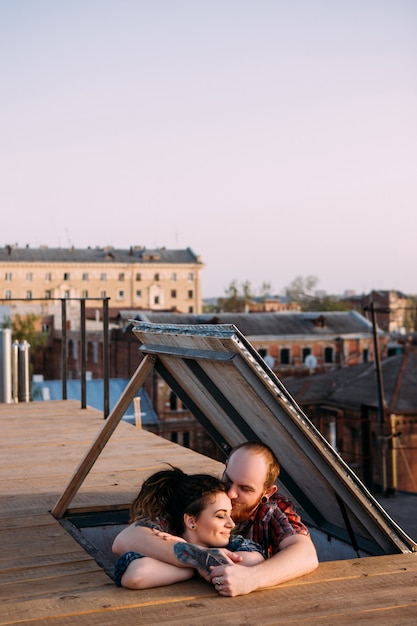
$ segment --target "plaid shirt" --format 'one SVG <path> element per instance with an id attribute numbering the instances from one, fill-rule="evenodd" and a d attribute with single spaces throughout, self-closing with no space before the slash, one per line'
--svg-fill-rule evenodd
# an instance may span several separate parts
<path id="1" fill-rule="evenodd" d="M 298 534 L 309 536 L 309 532 L 306 526 L 302 522 L 300 517 L 296 512 L 293 505 L 290 500 L 276 493 L 272 495 L 266 503 L 260 503 L 252 516 L 246 521 L 236 525 L 233 531 L 233 535 L 239 535 L 260 545 L 266 558 L 271 556 L 279 551 L 279 544 L 284 538 Z M 171 532 L 166 519 L 160 517 L 153 521 L 147 520 L 140 520 L 135 524 L 158 528 L 165 532 Z"/>
<path id="2" fill-rule="evenodd" d="M 302 522 L 293 505 L 288 499 L 278 494 L 273 494 L 266 503 L 260 503 L 252 516 L 247 520 L 236 526 L 233 532 L 236 533 L 261 545 L 266 556 L 269 557 L 278 552 L 280 542 L 285 538 L 296 534 L 309 535 L 309 531 Z"/>

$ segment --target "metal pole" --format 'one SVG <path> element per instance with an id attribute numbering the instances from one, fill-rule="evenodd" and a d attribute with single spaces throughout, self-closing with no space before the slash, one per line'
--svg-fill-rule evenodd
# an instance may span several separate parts
<path id="1" fill-rule="evenodd" d="M 80 302 L 81 326 L 81 408 L 85 410 L 87 406 L 86 397 L 86 326 L 85 303 L 85 299 L 81 299 Z"/>
<path id="2" fill-rule="evenodd" d="M 18 377 L 19 379 L 18 370 L 18 354 L 19 344 L 18 340 L 15 340 L 12 345 L 12 382 L 13 402 L 18 404 Z"/>
<path id="3" fill-rule="evenodd" d="M 18 398 L 19 402 L 29 402 L 30 398 L 29 366 L 29 354 L 30 344 L 25 340 L 19 344 L 18 349 Z"/>
<path id="4" fill-rule="evenodd" d="M 378 337 L 378 330 L 376 318 L 375 313 L 374 303 L 371 301 L 370 307 L 373 329 L 373 334 L 376 370 L 377 377 L 378 399 L 378 408 L 379 424 L 382 426 L 385 422 L 385 405 L 382 374 L 380 356 Z"/>
<path id="5" fill-rule="evenodd" d="M 390 445 L 391 443 L 391 468 L 392 476 L 391 483 L 392 490 L 394 494 L 397 492 L 398 479 L 397 456 L 397 439 L 398 433 L 396 433 L 396 415 L 391 413 L 390 417 L 391 433 Z"/>
<path id="6" fill-rule="evenodd" d="M 104 395 L 103 402 L 103 417 L 107 418 L 110 412 L 109 391 L 109 298 L 104 298 L 102 303 L 103 305 L 103 391 Z"/>
<path id="7" fill-rule="evenodd" d="M 61 343 L 61 360 L 62 382 L 62 399 L 67 401 L 67 332 L 66 309 L 66 300 L 61 298 L 61 322 L 62 326 Z"/>
<path id="8" fill-rule="evenodd" d="M 12 403 L 12 391 L 11 350 L 12 330 L 9 328 L 0 329 L 0 360 L 1 364 L 0 369 L 0 402 L 7 403 Z"/>

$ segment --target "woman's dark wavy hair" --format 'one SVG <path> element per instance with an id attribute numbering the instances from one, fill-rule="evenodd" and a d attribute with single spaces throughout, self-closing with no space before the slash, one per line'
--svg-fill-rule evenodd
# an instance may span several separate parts
<path id="1" fill-rule="evenodd" d="M 143 519 L 149 519 L 154 520 L 159 517 L 165 518 L 174 534 L 182 535 L 185 529 L 183 517 L 185 513 L 198 517 L 215 494 L 226 492 L 226 488 L 221 480 L 210 475 L 204 474 L 196 474 L 188 475 L 174 465 L 170 469 L 159 471 L 152 475 L 144 482 L 138 495 L 130 506 L 130 523 Z"/>

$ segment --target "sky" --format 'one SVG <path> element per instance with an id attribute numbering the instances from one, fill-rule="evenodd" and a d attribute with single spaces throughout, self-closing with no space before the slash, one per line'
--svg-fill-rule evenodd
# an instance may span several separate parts
<path id="1" fill-rule="evenodd" d="M 316 288 L 329 294 L 366 293 L 373 289 L 394 289 L 417 295 L 417 1 L 409 0 L 0 0 L 0 244 L 84 248 L 88 246 L 191 248 L 206 264 L 202 272 L 202 297 L 223 296 L 231 283 L 249 283 L 255 296 L 269 282 L 271 293 L 281 295 L 296 277 L 316 276 Z"/>

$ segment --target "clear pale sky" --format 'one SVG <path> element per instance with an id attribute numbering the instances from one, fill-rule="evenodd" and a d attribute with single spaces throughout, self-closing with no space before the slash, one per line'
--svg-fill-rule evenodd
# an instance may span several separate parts
<path id="1" fill-rule="evenodd" d="M 277 295 L 298 275 L 318 277 L 318 289 L 337 294 L 351 289 L 359 293 L 375 289 L 395 289 L 417 294 L 417 1 L 408 0 L 0 0 L 0 247 L 8 244 L 88 247 L 93 246 L 193 248 L 206 265 L 202 273 L 203 297 L 221 296 L 233 280 L 250 282 L 256 293 L 266 281 Z"/>

